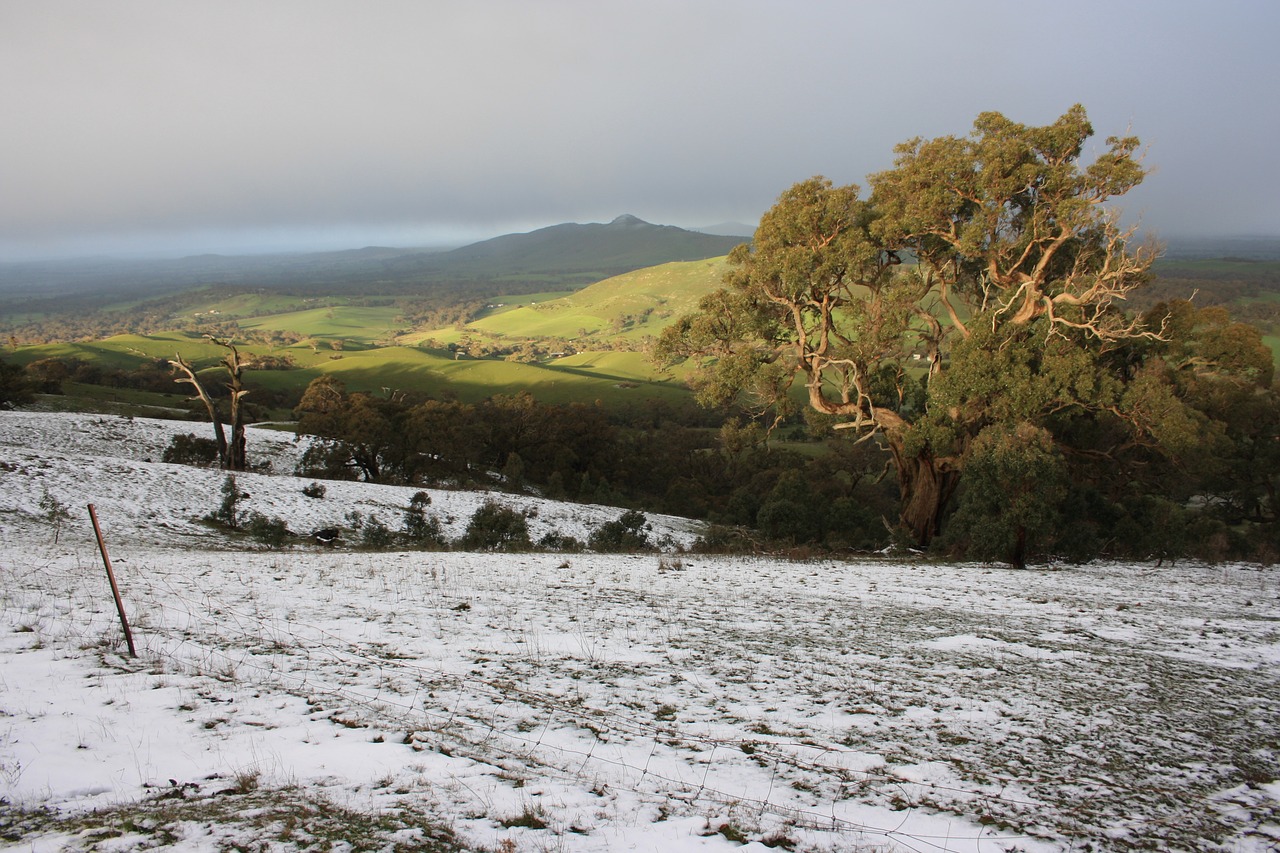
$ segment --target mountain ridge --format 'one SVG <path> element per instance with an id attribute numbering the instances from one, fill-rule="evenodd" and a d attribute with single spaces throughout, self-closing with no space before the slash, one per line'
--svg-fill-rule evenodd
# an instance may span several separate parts
<path id="1" fill-rule="evenodd" d="M 446 252 L 426 262 L 451 270 L 467 269 L 479 261 L 495 263 L 510 273 L 587 272 L 615 275 L 666 262 L 700 260 L 725 254 L 742 241 L 736 238 L 702 234 L 674 226 L 649 223 L 631 214 L 623 214 L 608 223 L 563 223 L 527 232 L 503 235 Z"/>
<path id="2" fill-rule="evenodd" d="M 84 259 L 0 264 L 0 301 L 0 312 L 26 310 L 54 313 L 58 305 L 33 305 L 71 297 L 111 297 L 143 300 L 199 287 L 223 285 L 284 290 L 310 288 L 327 293 L 347 283 L 367 292 L 403 292 L 440 283 L 474 282 L 484 286 L 505 281 L 549 278 L 571 287 L 582 286 L 607 277 L 672 261 L 698 260 L 724 255 L 742 239 L 703 234 L 668 225 L 655 225 L 625 213 L 609 223 L 562 223 L 526 232 L 503 235 L 451 250 L 401 248 L 377 246 L 335 251 L 244 256 L 202 254 L 176 259 Z"/>

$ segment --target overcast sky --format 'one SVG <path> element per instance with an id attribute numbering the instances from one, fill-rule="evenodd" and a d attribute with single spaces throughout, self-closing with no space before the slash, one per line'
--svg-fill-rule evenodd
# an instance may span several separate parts
<path id="1" fill-rule="evenodd" d="M 1040 2 L 1036 0 L 776 0 L 524 0 L 192 1 L 0 0 L 0 261 L 72 253 L 143 251 L 165 254 L 462 242 L 564 222 L 606 221 L 627 212 L 652 222 L 695 228 L 729 220 L 753 223 L 790 184 L 817 173 L 848 184 L 891 165 L 893 145 L 910 137 L 968 133 L 978 112 L 995 109 L 1025 124 L 1048 124 L 1077 101 L 1087 108 L 1100 149 L 1107 135 L 1133 133 L 1143 139 L 1153 174 L 1119 206 L 1159 235 L 1216 234 L 1280 235 L 1280 3 L 1271 0 Z"/>

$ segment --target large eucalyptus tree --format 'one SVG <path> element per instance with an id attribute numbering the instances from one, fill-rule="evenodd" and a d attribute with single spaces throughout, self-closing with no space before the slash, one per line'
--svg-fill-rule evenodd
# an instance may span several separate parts
<path id="1" fill-rule="evenodd" d="M 815 176 L 788 189 L 762 219 L 752 244 L 735 249 L 724 287 L 664 333 L 656 351 L 661 361 L 700 358 L 699 392 L 704 402 L 723 402 L 746 394 L 781 418 L 805 404 L 846 429 L 884 444 L 896 472 L 901 494 L 900 524 L 923 545 L 937 534 L 973 440 L 992 425 L 1031 449 L 1044 447 L 1035 433 L 1065 411 L 1087 412 L 1121 423 L 1135 435 L 1149 435 L 1152 416 L 1127 391 L 1133 368 L 1124 352 L 1136 341 L 1162 335 L 1120 310 L 1126 295 L 1143 283 L 1157 252 L 1150 246 L 1137 247 L 1107 202 L 1139 185 L 1145 174 L 1136 137 L 1112 137 L 1090 158 L 1084 148 L 1094 132 L 1083 109 L 1076 105 L 1049 126 L 1024 126 L 995 113 L 980 114 L 970 136 L 912 140 L 898 146 L 894 168 L 870 177 L 871 194 Z"/>

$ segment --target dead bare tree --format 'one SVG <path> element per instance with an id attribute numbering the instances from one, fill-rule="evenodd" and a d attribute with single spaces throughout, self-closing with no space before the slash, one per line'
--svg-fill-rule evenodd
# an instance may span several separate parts
<path id="1" fill-rule="evenodd" d="M 242 399 L 249 392 L 243 386 L 243 371 L 248 366 L 232 342 L 210 336 L 205 336 L 212 342 L 227 349 L 228 353 L 221 359 L 221 364 L 228 371 L 229 413 L 230 439 L 228 435 L 216 401 L 209 395 L 192 365 L 179 354 L 169 361 L 175 371 L 185 374 L 174 379 L 178 383 L 191 385 L 195 392 L 194 400 L 200 400 L 205 406 L 214 429 L 220 465 L 224 470 L 242 471 L 247 469 L 247 445 Z"/>

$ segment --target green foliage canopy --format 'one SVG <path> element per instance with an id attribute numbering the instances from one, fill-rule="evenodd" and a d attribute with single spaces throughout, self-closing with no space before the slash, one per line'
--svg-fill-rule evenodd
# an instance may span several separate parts
<path id="1" fill-rule="evenodd" d="M 707 404 L 747 397 L 782 420 L 803 404 L 863 439 L 875 437 L 889 453 L 901 494 L 900 524 L 924 545 L 937 536 L 966 466 L 980 460 L 994 482 L 1009 471 L 1035 471 L 1091 455 L 1108 458 L 1117 472 L 1148 448 L 1173 456 L 1191 454 L 1212 416 L 1196 406 L 1188 387 L 1173 380 L 1179 372 L 1231 373 L 1254 383 L 1269 382 L 1269 357 L 1237 324 L 1185 317 L 1183 307 L 1135 316 L 1120 310 L 1127 296 L 1145 282 L 1157 248 L 1137 245 L 1106 202 L 1138 185 L 1145 176 L 1136 137 L 1110 137 L 1103 152 L 1086 164 L 1080 159 L 1093 129 L 1079 105 L 1046 127 L 1025 127 L 997 113 L 980 114 L 970 136 L 911 140 L 897 147 L 895 168 L 870 177 L 871 194 L 818 177 L 796 184 L 763 217 L 753 245 L 735 249 L 724 286 L 664 334 L 654 353 L 661 362 L 700 359 L 699 396 Z M 1029 525 L 1045 529 L 1060 510 L 1046 505 L 1017 509 L 1006 495 L 1005 509 L 983 508 L 984 517 L 1008 515 L 1014 543 L 983 548 L 1023 558 Z"/>

